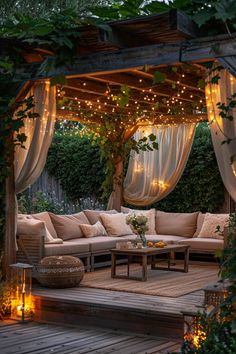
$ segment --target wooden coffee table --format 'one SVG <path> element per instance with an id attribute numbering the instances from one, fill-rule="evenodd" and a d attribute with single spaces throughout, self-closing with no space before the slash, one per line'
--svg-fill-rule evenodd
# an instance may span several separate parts
<path id="1" fill-rule="evenodd" d="M 190 246 L 184 245 L 168 245 L 163 248 L 151 248 L 147 247 L 139 249 L 138 248 L 126 249 L 111 249 L 112 266 L 111 267 L 111 277 L 113 278 L 128 279 L 144 281 L 147 281 L 147 273 L 148 257 L 151 257 L 151 269 L 165 270 L 174 271 L 184 272 L 188 272 L 189 258 L 189 250 Z M 139 277 L 130 275 L 130 265 L 134 256 L 137 257 L 141 257 L 142 261 L 142 275 Z M 119 274 L 116 273 L 117 259 L 118 255 L 127 256 L 128 260 L 127 267 L 127 275 Z M 171 255 L 177 252 L 184 252 L 184 263 L 183 268 L 176 268 L 171 266 L 173 259 Z M 154 257 L 161 254 L 167 254 L 167 258 L 168 266 L 166 267 L 160 267 L 156 266 L 158 260 Z"/>

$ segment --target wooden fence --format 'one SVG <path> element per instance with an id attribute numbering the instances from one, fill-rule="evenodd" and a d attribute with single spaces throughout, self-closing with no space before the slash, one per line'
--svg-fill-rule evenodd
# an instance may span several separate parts
<path id="1" fill-rule="evenodd" d="M 54 178 L 55 177 L 50 176 L 46 170 L 44 170 L 41 175 L 36 182 L 32 185 L 24 192 L 24 196 L 33 204 L 34 200 L 39 199 L 42 201 L 44 200 L 54 207 L 57 212 L 63 214 L 69 214 L 74 213 L 81 210 L 88 209 L 103 209 L 105 208 L 104 204 L 100 202 L 97 198 L 93 197 L 81 198 L 73 201 L 69 199 L 65 192 L 62 188 L 59 181 Z"/>

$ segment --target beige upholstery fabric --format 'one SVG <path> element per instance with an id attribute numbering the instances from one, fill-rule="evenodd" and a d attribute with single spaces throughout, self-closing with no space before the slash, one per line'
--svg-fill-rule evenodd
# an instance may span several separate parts
<path id="1" fill-rule="evenodd" d="M 147 226 L 148 224 L 148 231 L 145 233 L 152 234 L 156 234 L 155 225 L 155 218 L 156 212 L 154 208 L 149 210 L 140 210 L 132 209 L 124 207 L 121 207 L 121 212 L 131 214 L 136 214 L 134 215 L 140 214 L 145 215 L 148 219 Z"/>
<path id="2" fill-rule="evenodd" d="M 92 225 L 81 224 L 80 227 L 82 231 L 84 237 L 88 238 L 100 236 L 107 236 L 107 233 L 104 227 L 99 220 L 96 224 Z"/>
<path id="3" fill-rule="evenodd" d="M 51 234 L 43 220 L 36 220 L 32 215 L 20 214 L 19 214 L 17 219 L 17 234 L 20 235 L 34 235 L 43 236 L 44 238 L 44 243 L 62 244 L 63 240 L 59 238 L 54 238 Z"/>
<path id="4" fill-rule="evenodd" d="M 115 214 L 118 212 L 115 210 L 109 210 L 105 211 L 101 210 L 84 210 L 84 212 L 91 225 L 93 225 L 98 221 L 101 219 L 99 217 L 101 213 L 106 214 Z"/>
<path id="5" fill-rule="evenodd" d="M 78 255 L 84 253 L 88 253 L 89 251 L 89 246 L 88 239 L 77 238 L 79 239 L 68 240 L 63 242 L 63 244 L 54 245 L 50 244 L 46 244 L 45 247 L 45 256 L 58 255 Z"/>
<path id="6" fill-rule="evenodd" d="M 198 212 L 192 213 L 170 213 L 159 211 L 157 211 L 156 218 L 156 228 L 157 234 L 182 236 L 185 237 L 193 237 L 197 227 L 197 222 Z"/>
<path id="7" fill-rule="evenodd" d="M 193 236 L 193 237 L 197 237 L 198 236 L 200 232 L 204 221 L 205 215 L 205 213 L 203 213 L 199 212 L 197 220 L 197 228 Z"/>
<path id="8" fill-rule="evenodd" d="M 45 223 L 41 221 L 28 218 L 29 219 L 18 219 L 17 224 L 17 234 L 20 235 L 35 235 L 42 236 L 46 237 L 46 232 Z"/>
<path id="9" fill-rule="evenodd" d="M 121 239 L 119 238 L 118 240 L 117 237 L 98 236 L 98 237 L 88 239 L 89 243 L 90 250 L 92 253 L 100 251 L 107 251 L 116 246 L 116 242 Z"/>
<path id="10" fill-rule="evenodd" d="M 71 239 L 78 238 L 83 236 L 80 227 L 80 223 L 75 217 L 62 215 L 56 215 L 52 213 L 50 213 L 50 217 L 52 221 L 54 227 L 59 238 L 63 239 L 63 241 Z"/>
<path id="11" fill-rule="evenodd" d="M 102 213 L 101 215 L 100 213 L 100 218 L 109 236 L 117 236 L 128 235 L 133 233 L 129 225 L 126 224 L 126 215 L 122 213 L 112 214 L 108 214 Z"/>
<path id="12" fill-rule="evenodd" d="M 198 234 L 198 238 L 207 238 L 222 239 L 224 238 L 219 232 L 215 233 L 217 226 L 220 226 L 220 230 L 222 230 L 223 231 L 229 219 L 229 214 L 216 214 L 206 213 L 202 227 L 200 233 Z"/>
<path id="13" fill-rule="evenodd" d="M 50 216 L 48 212 L 40 212 L 42 213 L 32 214 L 32 217 L 38 220 L 44 221 L 46 226 L 53 238 L 57 238 L 58 237 L 55 229 L 51 220 Z"/>
<path id="14" fill-rule="evenodd" d="M 156 235 L 146 235 L 147 242 L 148 241 L 154 242 L 162 240 L 165 242 L 170 242 L 177 243 L 177 242 L 185 239 L 185 237 L 172 235 L 163 235 L 160 234 Z"/>
<path id="15" fill-rule="evenodd" d="M 90 223 L 87 217 L 84 212 L 78 212 L 80 213 L 76 213 L 69 216 L 75 217 L 81 224 L 90 224 Z"/>
<path id="16" fill-rule="evenodd" d="M 224 244 L 223 240 L 218 239 L 206 238 L 191 238 L 189 239 L 185 238 L 185 240 L 182 240 L 177 243 L 181 244 L 185 244 L 190 246 L 190 250 L 203 251 L 210 251 L 214 252 L 214 251 L 223 249 L 224 245 Z"/>
<path id="17" fill-rule="evenodd" d="M 236 92 L 236 78 L 226 70 L 215 71 L 217 70 L 211 70 L 208 78 L 206 80 L 210 82 L 206 85 L 205 93 L 206 91 L 206 97 L 208 117 L 212 140 L 220 173 L 225 186 L 231 197 L 236 201 L 236 160 L 231 161 L 232 156 L 235 156 L 236 146 L 236 142 L 235 138 L 236 134 L 236 112 L 235 108 L 229 110 L 228 114 L 234 118 L 232 120 L 224 118 L 220 116 L 220 109 L 217 104 L 220 103 L 228 105 L 229 101 L 228 98 Z M 220 76 L 217 84 L 210 83 L 211 79 L 216 75 Z M 228 138 L 232 138 L 230 144 L 221 144 Z"/>
<path id="18" fill-rule="evenodd" d="M 193 141 L 195 130 L 195 124 L 180 124 L 168 126 L 166 125 L 147 127 L 140 127 L 134 135 L 135 140 L 148 136 L 151 132 L 156 136 L 159 144 L 159 149 L 152 151 L 142 151 L 137 154 L 135 151 L 131 151 L 127 173 L 124 182 L 124 200 L 131 205 L 149 205 L 162 199 L 166 196 L 173 190 L 180 178 L 186 165 Z"/>

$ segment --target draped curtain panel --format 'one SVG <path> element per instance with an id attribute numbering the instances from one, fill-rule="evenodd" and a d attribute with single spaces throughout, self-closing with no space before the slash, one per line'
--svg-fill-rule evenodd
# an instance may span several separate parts
<path id="1" fill-rule="evenodd" d="M 52 140 L 54 129 L 56 114 L 56 87 L 50 87 L 50 82 L 46 81 L 44 82 L 36 83 L 26 97 L 33 95 L 35 104 L 34 111 L 40 115 L 36 118 L 28 118 L 24 120 L 24 126 L 21 131 L 21 132 L 26 134 L 27 138 L 26 142 L 24 143 L 25 149 L 17 147 L 15 151 L 14 161 L 15 167 L 15 183 L 16 193 L 19 193 L 25 190 L 30 185 L 34 183 L 40 175 L 44 167 L 46 161 L 48 150 Z"/>
<path id="2" fill-rule="evenodd" d="M 173 190 L 180 178 L 185 168 L 192 145 L 196 126 L 195 124 L 179 124 L 181 125 L 161 126 L 156 127 L 140 128 L 135 134 L 135 139 L 137 140 L 152 133 L 156 135 L 159 146 L 158 150 L 136 153 L 132 150 L 129 162 L 128 169 L 124 182 L 124 198 L 127 203 L 140 206 L 147 206 L 164 198 Z"/>
<path id="3" fill-rule="evenodd" d="M 218 74 L 220 78 L 217 84 L 208 83 L 206 86 L 206 97 L 208 117 L 210 124 L 211 134 L 218 165 L 222 179 L 227 190 L 235 202 L 236 200 L 236 128 L 236 109 L 232 109 L 229 113 L 233 118 L 233 121 L 223 118 L 219 115 L 220 111 L 217 105 L 218 102 L 228 104 L 227 99 L 234 93 L 236 93 L 236 78 L 230 74 L 227 70 L 220 70 Z M 209 75 L 207 81 L 217 74 L 215 71 Z M 229 144 L 226 143 L 222 144 L 222 142 L 227 140 L 228 138 L 233 139 Z"/>

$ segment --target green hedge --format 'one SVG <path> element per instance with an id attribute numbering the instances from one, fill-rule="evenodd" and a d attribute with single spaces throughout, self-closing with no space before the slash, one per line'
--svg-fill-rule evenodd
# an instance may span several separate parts
<path id="1" fill-rule="evenodd" d="M 213 148 L 209 129 L 206 123 L 202 123 L 197 128 L 192 150 L 185 170 L 180 180 L 174 190 L 163 200 L 153 205 L 155 208 L 166 211 L 185 212 L 189 212 L 197 210 L 213 212 L 217 210 L 223 203 L 224 191 Z M 78 135 L 60 134 L 56 134 L 50 147 L 46 167 L 50 174 L 56 177 L 61 183 L 62 187 L 70 198 L 74 200 L 91 196 L 101 197 L 102 193 L 101 187 L 104 177 L 104 164 L 100 159 L 99 147 L 91 144 L 89 138 Z"/>
<path id="2" fill-rule="evenodd" d="M 152 205 L 156 208 L 165 211 L 186 212 L 190 212 L 198 210 L 205 212 L 207 211 L 212 212 L 216 211 L 222 204 L 224 199 L 224 188 L 218 168 L 212 144 L 210 130 L 206 123 L 201 123 L 197 128 L 193 145 L 186 167 L 182 176 L 174 190 L 165 198 L 159 202 Z"/>
<path id="3" fill-rule="evenodd" d="M 104 179 L 104 164 L 100 158 L 100 152 L 98 146 L 92 145 L 90 139 L 86 137 L 82 137 L 78 135 L 56 134 L 50 147 L 46 164 L 46 168 L 50 174 L 60 181 L 62 187 L 70 199 L 75 200 L 92 196 L 100 197 L 102 195 L 101 186 Z"/>

